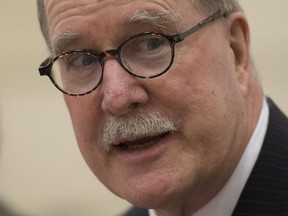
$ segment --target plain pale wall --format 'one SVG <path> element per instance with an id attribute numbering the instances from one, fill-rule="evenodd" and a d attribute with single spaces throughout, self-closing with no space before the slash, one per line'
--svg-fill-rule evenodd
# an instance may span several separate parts
<path id="1" fill-rule="evenodd" d="M 87 167 L 80 154 L 77 147 L 67 111 L 61 95 L 52 85 L 48 79 L 38 75 L 37 67 L 42 60 L 47 57 L 48 52 L 38 26 L 36 15 L 36 1 L 26 0 L 11 0 L 7 1 L 1 0 L 0 5 L 0 61 L 1 65 L 0 92 L 0 140 L 1 144 L 0 171 L 0 198 L 14 208 L 29 215 L 48 216 L 61 216 L 65 215 L 74 216 L 116 215 L 128 207 L 128 203 L 116 197 L 105 189 L 98 181 Z M 267 94 L 271 96 L 284 111 L 288 113 L 287 85 L 288 75 L 288 16 L 287 12 L 288 0 L 241 0 L 242 4 L 250 21 L 252 40 L 252 53 L 264 87 Z"/>

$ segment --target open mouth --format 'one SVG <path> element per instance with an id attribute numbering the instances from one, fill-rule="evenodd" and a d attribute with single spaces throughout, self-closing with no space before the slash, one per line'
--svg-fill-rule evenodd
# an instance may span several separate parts
<path id="1" fill-rule="evenodd" d="M 162 138 L 166 136 L 171 133 L 167 132 L 169 133 L 164 133 L 160 135 L 154 136 L 144 137 L 139 139 L 128 141 L 122 142 L 114 146 L 117 148 L 123 150 L 140 150 L 148 148 L 153 145 Z"/>

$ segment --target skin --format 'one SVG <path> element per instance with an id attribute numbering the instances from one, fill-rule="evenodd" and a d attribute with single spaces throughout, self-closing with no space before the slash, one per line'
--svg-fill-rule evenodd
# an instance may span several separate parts
<path id="1" fill-rule="evenodd" d="M 106 57 L 103 83 L 95 91 L 88 95 L 80 97 L 64 96 L 72 121 L 80 150 L 88 165 L 94 173 L 107 188 L 117 195 L 140 207 L 156 209 L 158 216 L 173 215 L 191 215 L 211 199 L 223 186 L 237 165 L 255 127 L 262 106 L 263 94 L 249 60 L 249 30 L 245 17 L 241 12 L 236 12 L 207 26 L 194 35 L 187 38 L 176 46 L 176 54 L 173 66 L 167 73 L 158 78 L 147 80 L 134 77 L 125 72 L 113 57 Z M 75 49 L 93 49 L 99 52 L 116 47 L 129 36 L 145 31 L 159 30 L 165 33 L 176 33 L 187 29 L 205 18 L 194 10 L 192 5 L 187 0 L 180 4 L 174 0 L 71 0 L 67 1 L 53 0 L 45 0 L 51 44 L 64 32 L 73 32 L 81 35 L 81 39 L 77 40 L 65 47 L 64 51 Z M 157 140 L 151 147 L 136 151 L 121 151 L 115 147 L 109 154 L 100 149 L 98 140 L 101 139 L 103 126 L 111 116 L 125 118 L 140 109 L 146 109 L 151 113 L 157 112 L 179 122 L 178 130 L 174 133 Z M 166 11 L 175 12 L 180 16 L 181 22 L 168 25 L 163 29 L 147 24 L 128 23 L 129 18 L 139 9 L 151 9 L 164 12 Z"/>

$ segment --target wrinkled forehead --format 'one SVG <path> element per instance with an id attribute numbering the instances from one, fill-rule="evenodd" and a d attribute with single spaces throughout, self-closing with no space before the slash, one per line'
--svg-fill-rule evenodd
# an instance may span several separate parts
<path id="1" fill-rule="evenodd" d="M 59 50 L 60 52 L 64 41 L 69 43 L 75 39 L 75 34 L 72 38 L 70 32 L 76 33 L 79 32 L 92 31 L 97 32 L 91 29 L 91 25 L 99 32 L 111 32 L 115 27 L 124 31 L 125 27 L 131 24 L 141 24 L 145 23 L 162 28 L 172 28 L 176 29 L 176 22 L 178 26 L 180 26 L 184 17 L 193 14 L 193 8 L 191 2 L 187 0 L 181 0 L 181 4 L 175 0 L 80 0 L 44 0 L 48 22 L 52 47 L 59 47 L 59 41 L 61 45 Z"/>
<path id="2" fill-rule="evenodd" d="M 54 19 L 57 18 L 65 18 L 65 14 L 69 16 L 70 15 L 74 14 L 79 16 L 99 13 L 100 11 L 104 14 L 106 14 L 102 21 L 105 22 L 109 21 L 104 18 L 111 17 L 117 17 L 117 20 L 124 22 L 128 20 L 135 20 L 135 16 L 139 20 L 141 16 L 144 19 L 154 19 L 159 22 L 159 18 L 164 18 L 164 21 L 170 19 L 173 21 L 179 20 L 180 16 L 186 17 L 185 10 L 183 14 L 183 8 L 187 9 L 186 13 L 191 13 L 193 12 L 188 10 L 192 9 L 192 5 L 191 0 L 180 0 L 182 4 L 179 4 L 179 0 L 112 0 L 47 0 L 43 0 L 44 2 L 47 16 Z M 182 7 L 182 11 L 178 10 Z"/>

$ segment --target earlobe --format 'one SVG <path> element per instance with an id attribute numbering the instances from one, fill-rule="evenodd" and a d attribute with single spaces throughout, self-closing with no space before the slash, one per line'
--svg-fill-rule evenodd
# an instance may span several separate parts
<path id="1" fill-rule="evenodd" d="M 235 67 L 235 70 L 237 74 L 237 77 L 239 84 L 243 90 L 247 88 L 249 77 L 249 71 L 250 61 L 249 50 L 250 42 L 249 27 L 246 19 L 243 14 L 239 12 L 240 13 L 234 13 L 229 16 L 230 22 L 230 36 L 229 34 L 230 40 L 230 46 L 233 54 Z"/>

